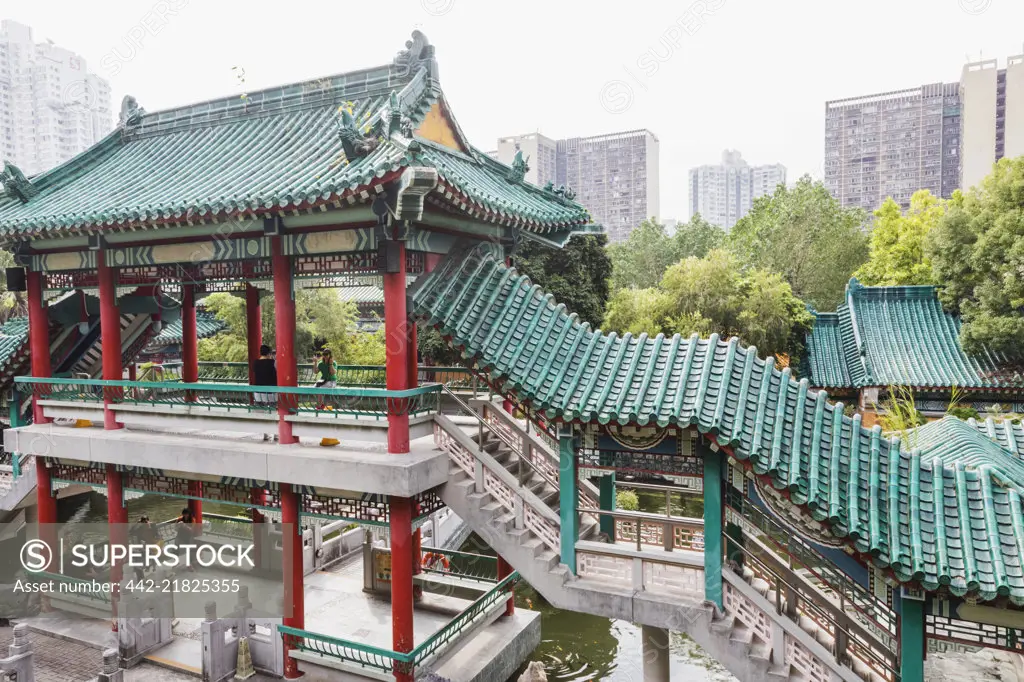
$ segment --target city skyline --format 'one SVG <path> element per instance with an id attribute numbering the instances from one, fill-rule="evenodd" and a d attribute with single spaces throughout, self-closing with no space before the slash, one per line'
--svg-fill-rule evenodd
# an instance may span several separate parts
<path id="1" fill-rule="evenodd" d="M 445 93 L 470 141 L 485 150 L 510 131 L 538 130 L 551 138 L 646 128 L 659 135 L 662 159 L 661 214 L 683 216 L 687 211 L 686 184 L 687 169 L 718 157 L 723 147 L 742 149 L 748 158 L 782 162 L 793 180 L 806 173 L 822 179 L 823 102 L 862 93 L 896 90 L 912 84 L 955 79 L 967 56 L 1020 54 L 1024 5 L 994 0 L 983 3 L 910 1 L 896 4 L 867 0 L 845 18 L 843 32 L 822 29 L 821 4 L 797 0 L 780 16 L 778 8 L 751 0 L 730 0 L 683 30 L 677 22 L 686 8 L 669 2 L 641 2 L 632 13 L 614 17 L 580 12 L 575 6 L 525 0 L 498 25 L 487 8 L 473 3 L 396 0 L 394 12 L 401 19 L 372 32 L 347 32 L 345 50 L 338 50 L 334 25 L 348 16 L 344 7 L 310 1 L 306 12 L 282 13 L 274 25 L 275 48 L 268 51 L 260 41 L 226 36 L 264 36 L 267 23 L 238 1 L 202 6 L 182 0 L 168 1 L 169 11 L 153 13 L 153 3 L 112 0 L 104 8 L 109 21 L 93 22 L 94 9 L 66 0 L 43 0 L 9 9 L 5 16 L 34 27 L 39 39 L 51 38 L 83 55 L 111 83 L 114 106 L 128 93 L 150 112 L 218 97 L 373 65 L 376 45 L 389 41 L 402 45 L 412 27 L 426 32 L 443 60 Z M 892 25 L 912 25 L 916 29 L 866 50 L 862 37 L 876 31 L 882 15 Z M 481 61 L 479 55 L 499 48 L 508 58 Z M 523 49 L 524 42 L 547 45 L 544 50 Z M 574 40 L 566 40 L 565 26 L 573 26 Z M 182 50 L 182 44 L 201 45 L 204 49 Z"/>
<path id="2" fill-rule="evenodd" d="M 110 85 L 106 80 L 91 72 L 85 59 L 68 47 L 36 40 L 32 27 L 3 18 L 0 22 L 0 160 L 12 163 L 27 175 L 34 175 L 55 167 L 95 144 L 113 129 Z"/>
<path id="3" fill-rule="evenodd" d="M 785 185 L 787 181 L 787 169 L 781 163 L 752 165 L 742 158 L 741 151 L 726 149 L 722 154 L 720 164 L 706 164 L 689 169 L 687 186 L 689 202 L 688 220 L 698 213 L 708 222 L 728 231 L 752 209 L 754 201 L 762 196 L 773 193 L 780 183 Z"/>

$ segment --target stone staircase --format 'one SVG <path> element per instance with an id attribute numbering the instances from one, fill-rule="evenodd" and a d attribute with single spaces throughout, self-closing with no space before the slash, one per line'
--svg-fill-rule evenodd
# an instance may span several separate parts
<path id="1" fill-rule="evenodd" d="M 556 607 L 685 633 L 743 682 L 833 682 L 882 681 L 868 672 L 840 665 L 832 654 L 834 644 L 808 625 L 777 613 L 774 590 L 754 576 L 724 572 L 725 612 L 703 599 L 703 555 L 692 552 L 635 551 L 601 541 L 597 519 L 584 515 L 576 548 L 578 563 L 607 559 L 613 567 L 617 562 L 632 567 L 633 580 L 581 571 L 578 577 L 561 560 L 559 549 L 559 499 L 557 482 L 536 463 L 536 454 L 525 455 L 530 437 L 521 425 L 517 434 L 475 415 L 476 420 L 437 415 L 434 427 L 436 445 L 448 454 L 452 463 L 448 483 L 439 491 L 444 502 L 528 581 L 549 602 Z M 654 562 L 689 578 L 664 586 L 642 583 L 638 590 L 635 576 Z"/>

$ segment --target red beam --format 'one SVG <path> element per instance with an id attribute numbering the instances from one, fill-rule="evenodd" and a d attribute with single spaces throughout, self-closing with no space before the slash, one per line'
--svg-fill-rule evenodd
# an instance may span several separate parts
<path id="1" fill-rule="evenodd" d="M 183 364 L 182 373 L 184 382 L 194 383 L 198 382 L 198 366 L 197 345 L 198 341 L 196 308 L 195 303 L 195 289 L 193 284 L 182 283 L 182 305 L 181 309 L 182 329 L 182 360 Z"/>
<path id="2" fill-rule="evenodd" d="M 406 258 L 404 242 L 398 241 L 400 271 L 396 273 L 384 273 L 383 278 L 385 304 L 386 388 L 390 390 L 406 390 L 409 386 L 409 324 L 406 307 Z M 398 454 L 409 452 L 409 421 L 408 412 L 399 400 L 389 400 L 388 411 L 388 452 Z"/>
<path id="3" fill-rule="evenodd" d="M 497 562 L 498 578 L 499 582 L 510 575 L 514 569 L 510 564 L 499 555 L 497 558 Z M 515 611 L 514 591 L 510 590 L 510 595 L 506 605 L 505 615 L 510 616 L 514 615 Z"/>
<path id="4" fill-rule="evenodd" d="M 100 317 L 102 344 L 102 375 L 104 380 L 123 381 L 123 374 L 121 358 L 121 328 L 116 296 L 116 271 L 105 263 L 105 252 L 101 250 L 97 253 L 100 308 Z M 123 425 L 118 423 L 110 406 L 120 396 L 114 391 L 106 391 L 104 397 L 104 428 L 109 430 L 122 428 Z"/>
<path id="5" fill-rule="evenodd" d="M 390 510 L 391 572 L 393 643 L 392 647 L 394 651 L 404 653 L 411 652 L 415 645 L 413 627 L 414 618 L 412 521 L 413 517 L 413 499 L 393 496 L 389 498 Z M 394 676 L 398 682 L 414 682 L 414 671 L 410 670 L 404 671 L 396 670 Z"/>
<path id="6" fill-rule="evenodd" d="M 293 491 L 291 485 L 282 483 L 280 489 L 282 516 L 282 540 L 283 548 L 282 561 L 284 588 L 284 611 L 283 624 L 288 627 L 304 630 L 303 540 L 300 519 L 301 495 Z M 284 678 L 295 679 L 301 676 L 297 663 L 290 655 L 291 650 L 295 648 L 290 638 L 286 637 L 284 643 Z"/>
<path id="7" fill-rule="evenodd" d="M 296 321 L 292 274 L 292 259 L 284 254 L 282 236 L 272 237 L 272 260 L 275 306 L 276 363 L 278 385 L 282 387 L 297 386 L 297 363 L 294 347 Z M 279 443 L 284 444 L 294 444 L 299 440 L 292 435 L 292 424 L 284 419 L 290 414 L 287 398 L 281 394 L 278 399 L 279 423 Z"/>
<path id="8" fill-rule="evenodd" d="M 108 515 L 109 539 L 111 545 L 120 544 L 127 544 L 127 529 L 128 519 L 127 510 L 124 503 L 123 484 L 123 475 L 117 471 L 114 464 L 106 464 L 106 480 Z M 119 593 L 119 585 L 123 576 L 123 566 L 119 563 L 115 563 L 111 568 L 110 578 L 113 585 L 113 591 L 111 602 L 113 620 L 112 627 L 114 631 L 118 630 L 117 622 Z"/>
<path id="9" fill-rule="evenodd" d="M 27 302 L 29 321 L 29 336 L 31 371 L 33 376 L 43 378 L 50 378 L 52 374 L 50 353 L 49 324 L 47 307 L 43 297 L 43 273 L 30 271 L 27 274 Z M 38 403 L 38 397 L 34 392 L 32 400 L 34 423 L 39 424 L 47 423 L 51 420 L 43 416 L 43 408 Z"/>

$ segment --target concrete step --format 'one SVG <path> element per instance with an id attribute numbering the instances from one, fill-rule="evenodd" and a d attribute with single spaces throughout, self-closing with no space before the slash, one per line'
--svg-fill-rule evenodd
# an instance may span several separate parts
<path id="1" fill-rule="evenodd" d="M 520 546 L 526 549 L 533 551 L 534 556 L 538 555 L 543 551 L 544 545 L 541 539 L 531 534 L 529 538 L 519 544 Z"/>
<path id="2" fill-rule="evenodd" d="M 546 549 L 536 556 L 536 560 L 543 564 L 546 571 L 549 571 L 555 568 L 559 563 L 560 558 L 559 554 L 550 549 Z"/>
<path id="3" fill-rule="evenodd" d="M 711 630 L 721 635 L 727 635 L 732 632 L 737 622 L 734 616 L 726 614 L 726 615 L 712 622 L 711 626 Z"/>
<path id="4" fill-rule="evenodd" d="M 492 501 L 487 502 L 481 506 L 481 511 L 492 514 L 496 514 L 505 508 L 501 503 L 497 501 L 492 498 L 488 498 Z"/>
<path id="5" fill-rule="evenodd" d="M 754 636 L 752 630 L 742 623 L 736 622 L 729 636 L 730 641 L 737 643 L 740 643 L 748 647 L 753 644 Z"/>

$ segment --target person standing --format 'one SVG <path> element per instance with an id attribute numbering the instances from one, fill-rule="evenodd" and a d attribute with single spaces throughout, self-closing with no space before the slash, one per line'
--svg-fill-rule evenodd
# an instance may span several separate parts
<path id="1" fill-rule="evenodd" d="M 331 388 L 336 388 L 338 367 L 334 361 L 332 351 L 325 348 L 322 353 L 320 361 L 317 365 L 317 370 L 319 378 L 316 387 Z"/>
<path id="2" fill-rule="evenodd" d="M 274 357 L 274 352 L 268 345 L 261 345 L 260 350 L 260 358 L 253 362 L 254 385 L 259 386 L 277 386 L 277 378 L 276 363 Z M 256 392 L 254 396 L 254 401 L 257 405 L 270 406 L 276 405 L 276 393 Z"/>

